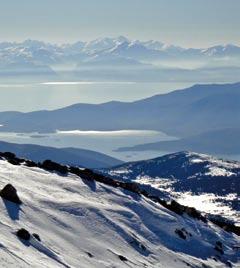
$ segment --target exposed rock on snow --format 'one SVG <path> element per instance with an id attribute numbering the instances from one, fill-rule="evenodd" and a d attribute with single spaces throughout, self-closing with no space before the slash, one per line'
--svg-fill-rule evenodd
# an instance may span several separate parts
<path id="1" fill-rule="evenodd" d="M 16 234 L 19 238 L 24 240 L 29 241 L 31 236 L 30 234 L 26 229 L 22 228 L 20 229 L 16 232 Z"/>
<path id="2" fill-rule="evenodd" d="M 193 206 L 202 211 L 208 213 L 225 216 L 240 224 L 240 218 L 239 214 L 240 208 L 240 201 L 239 197 L 240 191 L 240 163 L 236 161 L 230 161 L 219 159 L 203 154 L 188 152 L 187 151 L 167 155 L 153 159 L 127 163 L 108 169 L 100 170 L 100 172 L 118 180 L 136 182 L 142 186 L 140 187 L 149 191 L 149 185 L 159 191 L 159 195 L 175 199 L 182 204 L 188 206 Z"/>
<path id="3" fill-rule="evenodd" d="M 204 222 L 188 216 L 185 212 L 181 215 L 175 213 L 167 208 L 167 203 L 161 204 L 161 200 L 150 196 L 136 188 L 130 183 L 118 182 L 89 170 L 68 168 L 68 173 L 64 176 L 56 172 L 50 172 L 38 167 L 29 167 L 23 164 L 19 166 L 13 165 L 5 160 L 0 160 L 0 186 L 10 183 L 15 185 L 24 201 L 18 213 L 18 220 L 10 218 L 10 213 L 4 202 L 0 202 L 0 229 L 1 245 L 0 258 L 2 267 L 77 267 L 91 268 L 96 267 L 140 267 L 159 268 L 163 267 L 182 268 L 188 264 L 193 267 L 225 267 L 228 262 L 234 267 L 238 267 L 240 262 L 240 252 L 236 251 L 235 247 L 240 244 L 240 239 L 237 235 L 227 232 L 208 221 Z M 27 244 L 16 238 L 16 230 L 22 228 L 35 231 L 43 236 L 45 241 L 39 241 L 31 234 Z M 180 239 L 175 233 L 176 228 L 189 234 L 186 240 Z M 224 245 L 224 254 L 220 256 L 215 247 L 218 240 Z M 71 174 L 70 169 L 76 171 L 79 175 Z"/>
<path id="4" fill-rule="evenodd" d="M 0 196 L 5 199 L 14 203 L 18 204 L 22 204 L 22 202 L 19 197 L 17 193 L 17 191 L 11 184 L 7 184 L 0 192 Z"/>
<path id="5" fill-rule="evenodd" d="M 39 241 L 41 241 L 40 236 L 38 234 L 34 233 L 33 234 L 32 233 L 33 237 Z"/>

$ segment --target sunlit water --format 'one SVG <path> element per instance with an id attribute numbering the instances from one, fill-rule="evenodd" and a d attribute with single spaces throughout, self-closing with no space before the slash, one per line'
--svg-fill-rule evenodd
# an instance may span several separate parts
<path id="1" fill-rule="evenodd" d="M 9 142 L 25 144 L 36 144 L 61 148 L 62 147 L 73 147 L 86 149 L 101 152 L 125 161 L 134 161 L 148 159 L 161 156 L 172 152 L 162 151 L 153 151 L 119 152 L 115 149 L 122 147 L 130 147 L 135 145 L 176 139 L 176 137 L 169 136 L 161 132 L 153 131 L 142 131 L 123 130 L 119 131 L 78 131 L 60 132 L 52 134 L 24 133 L 6 133 L 0 132 L 0 140 Z M 215 155 L 218 157 L 225 159 L 240 161 L 240 155 Z"/>
<path id="2" fill-rule="evenodd" d="M 163 151 L 129 152 L 116 152 L 115 150 L 120 147 L 131 146 L 139 144 L 152 142 L 156 142 L 160 140 L 168 140 L 175 139 L 174 137 L 170 137 L 163 133 L 155 131 L 139 131 L 124 130 L 120 131 L 105 131 L 101 132 L 97 131 L 80 131 L 60 132 L 53 134 L 42 134 L 32 133 L 28 134 L 24 133 L 0 133 L 0 140 L 9 142 L 27 144 L 37 144 L 46 146 L 59 147 L 74 147 L 97 151 L 107 154 L 120 159 L 124 161 L 132 161 L 146 159 L 159 156 L 168 153 Z"/>
<path id="3" fill-rule="evenodd" d="M 192 86 L 188 83 L 146 83 L 124 82 L 73 82 L 69 81 L 61 82 L 56 81 L 52 82 L 45 81 L 40 83 L 4 83 L 0 84 L 0 90 L 1 94 L 0 103 L 0 111 L 7 111 L 11 110 L 28 112 L 36 110 L 61 108 L 76 103 L 101 103 L 114 100 L 123 101 L 131 101 L 140 99 L 154 95 L 168 92 L 174 90 Z M 127 161 L 156 157 L 167 152 L 157 152 L 153 151 L 143 152 L 116 152 L 115 150 L 120 147 L 127 147 L 145 143 L 171 139 L 172 138 L 160 132 L 150 131 L 128 131 L 124 130 L 112 132 L 84 132 L 60 133 L 43 135 L 39 135 L 35 133 L 30 134 L 18 133 L 0 133 L 0 140 L 17 143 L 34 144 L 57 147 L 74 147 L 87 149 L 101 152 L 118 158 Z"/>
<path id="4" fill-rule="evenodd" d="M 132 101 L 148 97 L 153 95 L 166 93 L 176 89 L 181 89 L 193 85 L 189 83 L 155 83 L 115 82 L 73 82 L 69 81 L 63 82 L 47 82 L 38 83 L 0 83 L 0 91 L 1 95 L 0 102 L 0 111 L 7 111 L 11 110 L 20 111 L 30 111 L 46 109 L 54 109 L 77 103 L 101 103 L 114 100 L 123 101 Z M 170 152 L 162 151 L 124 152 L 116 152 L 115 150 L 120 147 L 129 147 L 140 144 L 176 139 L 174 137 L 170 137 L 161 132 L 151 131 L 134 131 L 122 130 L 111 132 L 95 132 L 77 131 L 69 133 L 65 132 L 53 134 L 40 135 L 35 133 L 30 134 L 18 133 L 0 133 L 0 140 L 19 143 L 34 144 L 57 147 L 77 147 L 102 152 L 126 161 L 132 161 L 156 157 Z M 224 158 L 240 160 L 240 155 L 228 156 L 230 155 L 217 155 Z"/>
<path id="5" fill-rule="evenodd" d="M 18 111 L 32 111 L 37 110 L 62 108 L 62 107 L 77 103 L 101 103 L 114 100 L 121 101 L 132 101 L 148 97 L 157 94 L 162 94 L 177 89 L 185 88 L 193 84 L 187 83 L 150 83 L 120 82 L 73 82 L 69 81 L 65 82 L 46 82 L 39 83 L 4 83 L 0 84 L 0 92 L 1 96 L 0 101 L 0 111 L 7 111 L 11 110 Z"/>

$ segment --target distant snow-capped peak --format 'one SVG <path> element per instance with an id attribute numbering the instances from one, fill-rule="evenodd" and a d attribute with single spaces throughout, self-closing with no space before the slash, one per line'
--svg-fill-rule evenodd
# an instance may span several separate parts
<path id="1" fill-rule="evenodd" d="M 240 53 L 240 47 L 237 46 L 232 44 L 228 44 L 224 45 L 219 45 L 204 49 L 201 50 L 202 53 L 206 55 L 211 56 L 225 54 Z"/>

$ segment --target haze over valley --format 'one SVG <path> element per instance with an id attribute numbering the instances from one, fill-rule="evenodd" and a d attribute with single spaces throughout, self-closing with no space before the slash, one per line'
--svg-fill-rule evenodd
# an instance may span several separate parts
<path id="1" fill-rule="evenodd" d="M 75 43 L 57 44 L 48 43 L 37 40 L 26 40 L 22 42 L 4 42 L 0 43 L 0 81 L 9 82 L 18 81 L 22 82 L 31 81 L 66 81 L 106 81 L 151 82 L 183 82 L 193 83 L 197 81 L 205 82 L 218 82 L 235 81 L 240 71 L 240 47 L 234 44 L 220 45 L 204 48 L 186 48 L 177 46 L 173 44 L 169 45 L 156 40 L 142 41 L 129 39 L 123 36 L 113 38 L 105 37 L 86 42 L 84 41 L 79 41 Z"/>
<path id="2" fill-rule="evenodd" d="M 225 268 L 240 268 L 240 45 L 239 33 L 240 17 L 240 1 L 232 0 L 124 0 L 52 1 L 10 0 L 1 2 L 0 15 L 1 34 L 0 39 L 0 267 L 11 268 Z"/>

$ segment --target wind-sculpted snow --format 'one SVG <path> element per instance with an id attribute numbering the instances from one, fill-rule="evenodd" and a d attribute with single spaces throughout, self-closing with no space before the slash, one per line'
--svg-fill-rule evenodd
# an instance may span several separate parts
<path id="1" fill-rule="evenodd" d="M 130 181 L 134 181 L 143 185 L 149 185 L 157 189 L 166 196 L 175 198 L 182 204 L 190 206 L 194 206 L 198 209 L 205 212 L 228 217 L 240 224 L 239 210 L 240 211 L 239 203 L 240 185 L 240 163 L 235 161 L 228 161 L 214 158 L 210 156 L 202 154 L 186 152 L 180 152 L 149 160 L 128 163 L 112 168 L 100 171 L 115 178 Z"/>
<path id="2" fill-rule="evenodd" d="M 0 200 L 0 253 L 1 267 L 174 267 L 226 267 L 226 265 L 239 266 L 240 254 L 236 248 L 240 242 L 239 237 L 234 234 L 226 232 L 212 223 L 203 222 L 184 215 L 178 215 L 171 211 L 143 196 L 133 192 L 119 188 L 112 187 L 92 180 L 83 179 L 71 173 L 62 174 L 54 172 L 49 172 L 38 167 L 30 167 L 14 162 L 12 157 L 13 165 L 4 159 L 0 160 L 0 187 L 2 188 L 10 182 L 16 188 L 23 203 L 20 207 L 3 199 Z M 20 240 L 16 235 L 16 231 L 21 228 L 25 228 L 31 233 L 37 233 L 41 238 L 41 242 L 32 237 L 29 241 Z M 50 167 L 49 162 L 41 166 Z M 56 163 L 51 167 L 60 168 Z"/>

